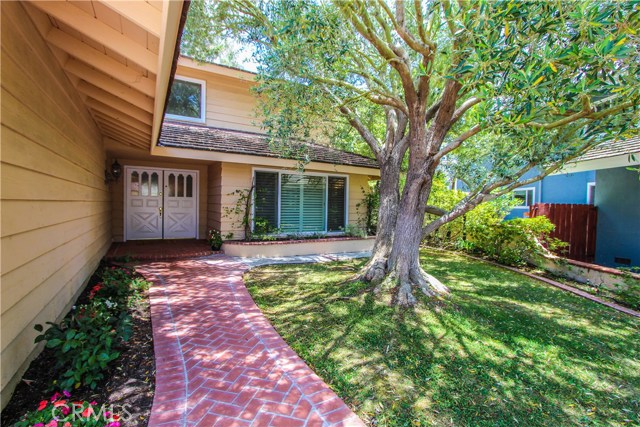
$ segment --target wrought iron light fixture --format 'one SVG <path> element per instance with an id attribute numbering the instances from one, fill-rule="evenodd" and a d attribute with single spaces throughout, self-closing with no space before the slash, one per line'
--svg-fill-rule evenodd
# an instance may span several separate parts
<path id="1" fill-rule="evenodd" d="M 112 182 L 117 181 L 120 176 L 122 171 L 122 167 L 121 166 L 116 159 L 111 166 L 111 171 L 105 170 L 105 184 Z"/>

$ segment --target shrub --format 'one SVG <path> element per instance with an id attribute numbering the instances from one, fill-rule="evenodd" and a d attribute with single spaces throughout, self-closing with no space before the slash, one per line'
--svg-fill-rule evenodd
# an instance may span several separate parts
<path id="1" fill-rule="evenodd" d="M 222 237 L 220 231 L 214 228 L 212 228 L 208 230 L 207 239 L 211 249 L 215 251 L 220 250 L 221 247 L 223 242 Z"/>
<path id="2" fill-rule="evenodd" d="M 130 339 L 132 332 L 132 322 L 128 309 L 142 299 L 142 294 L 149 286 L 146 281 L 123 268 L 112 267 L 101 269 L 101 281 L 92 287 L 88 295 L 88 302 L 75 307 L 60 323 L 46 322 L 49 326 L 45 332 L 43 326 L 38 324 L 33 327 L 42 334 L 36 337 L 35 342 L 46 341 L 46 347 L 53 350 L 56 363 L 53 369 L 58 372 L 56 386 L 68 389 L 77 388 L 84 385 L 94 389 L 99 381 L 104 378 L 104 371 L 109 363 L 118 358 L 120 354 L 117 347 Z"/>
<path id="3" fill-rule="evenodd" d="M 38 408 L 27 413 L 13 426 L 16 427 L 74 427 L 78 426 L 89 427 L 120 427 L 119 416 L 111 411 L 105 410 L 104 406 L 98 407 L 97 402 L 75 401 L 70 400 L 71 394 L 65 390 L 62 394 L 56 392 L 49 400 L 44 400 L 39 403 Z"/>
<path id="4" fill-rule="evenodd" d="M 354 237 L 358 237 L 363 238 L 367 236 L 367 230 L 363 227 L 357 225 L 351 224 L 347 224 L 344 228 L 344 232 L 345 236 Z"/>
<path id="5" fill-rule="evenodd" d="M 471 221 L 467 222 L 468 232 L 468 240 L 472 250 L 476 250 L 502 263 L 512 265 L 521 265 L 526 263 L 533 255 L 542 252 L 542 244 L 553 250 L 564 245 L 557 240 L 548 237 L 555 227 L 545 216 L 531 218 L 518 218 L 506 221 L 492 222 L 479 222 Z"/>
<path id="6" fill-rule="evenodd" d="M 426 242 L 432 245 L 483 254 L 501 263 L 513 265 L 523 265 L 529 257 L 543 250 L 541 244 L 553 251 L 567 245 L 557 240 L 549 237 L 555 226 L 546 217 L 526 218 L 521 218 L 505 221 L 504 217 L 513 207 L 515 203 L 511 197 L 505 196 L 480 205 L 463 216 L 443 226 L 427 237 Z M 447 188 L 443 175 L 437 175 L 434 182 L 429 203 L 446 210 L 450 209 L 464 197 L 464 193 Z M 434 215 L 426 215 L 426 222 L 436 219 Z"/>

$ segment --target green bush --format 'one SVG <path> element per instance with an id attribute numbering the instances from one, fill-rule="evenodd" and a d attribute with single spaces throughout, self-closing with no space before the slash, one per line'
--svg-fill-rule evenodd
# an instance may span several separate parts
<path id="1" fill-rule="evenodd" d="M 546 217 L 526 218 L 519 218 L 505 221 L 504 218 L 513 207 L 515 203 L 511 197 L 505 196 L 480 205 L 463 216 L 443 226 L 427 237 L 426 242 L 431 245 L 482 254 L 501 263 L 512 265 L 520 265 L 525 264 L 527 259 L 542 250 L 541 244 L 553 251 L 567 245 L 558 240 L 549 237 L 555 226 Z M 429 203 L 445 210 L 449 210 L 465 196 L 462 192 L 447 188 L 444 177 L 440 174 L 435 178 Z M 427 215 L 424 221 L 429 222 L 437 217 L 433 215 Z"/>
<path id="2" fill-rule="evenodd" d="M 86 386 L 94 389 L 99 381 L 104 378 L 103 372 L 110 362 L 118 358 L 120 354 L 117 348 L 124 342 L 128 341 L 132 333 L 132 321 L 128 309 L 142 299 L 142 294 L 149 286 L 147 282 L 123 268 L 113 267 L 103 269 L 100 275 L 102 281 L 93 286 L 88 295 L 88 302 L 77 306 L 59 323 L 47 322 L 49 326 L 45 331 L 43 326 L 38 324 L 33 327 L 42 334 L 36 337 L 35 342 L 46 341 L 46 347 L 53 350 L 56 362 L 53 368 L 58 374 L 55 387 L 70 389 Z"/>
<path id="3" fill-rule="evenodd" d="M 212 250 L 216 251 L 220 249 L 222 245 L 223 241 L 220 231 L 216 229 L 212 228 L 208 230 L 208 235 L 207 239 L 210 246 Z"/>
<path id="4" fill-rule="evenodd" d="M 532 218 L 518 218 L 506 221 L 492 222 L 468 221 L 468 241 L 470 245 L 469 249 L 478 251 L 504 264 L 515 265 L 521 265 L 526 263 L 528 259 L 542 250 L 541 245 L 542 244 L 553 250 L 563 246 L 560 242 L 549 237 L 555 226 L 544 216 Z"/>

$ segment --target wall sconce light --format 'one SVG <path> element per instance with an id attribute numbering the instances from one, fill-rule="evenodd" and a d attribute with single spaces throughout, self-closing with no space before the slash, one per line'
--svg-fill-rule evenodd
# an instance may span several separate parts
<path id="1" fill-rule="evenodd" d="M 116 159 L 111 166 L 111 170 L 109 171 L 105 170 L 105 184 L 115 181 L 117 181 L 120 176 L 122 171 L 122 167 L 121 166 Z"/>

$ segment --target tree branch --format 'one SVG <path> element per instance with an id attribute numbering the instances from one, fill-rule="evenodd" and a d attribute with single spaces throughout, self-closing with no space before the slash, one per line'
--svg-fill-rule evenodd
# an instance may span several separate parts
<path id="1" fill-rule="evenodd" d="M 465 141 L 469 138 L 477 134 L 485 128 L 480 125 L 475 125 L 475 126 L 463 133 L 457 138 L 452 141 L 439 151 L 433 158 L 434 162 L 438 162 L 442 157 L 458 148 Z"/>
<path id="2" fill-rule="evenodd" d="M 462 103 L 455 111 L 452 118 L 451 123 L 452 125 L 456 123 L 469 109 L 483 101 L 482 98 L 475 97 L 471 97 Z"/>
<path id="3" fill-rule="evenodd" d="M 601 111 L 596 111 L 590 104 L 584 105 L 583 103 L 583 110 L 579 112 L 554 122 L 548 123 L 529 122 L 525 125 L 535 128 L 549 130 L 563 126 L 584 118 L 592 120 L 596 120 L 634 106 L 637 103 L 631 100 Z"/>

